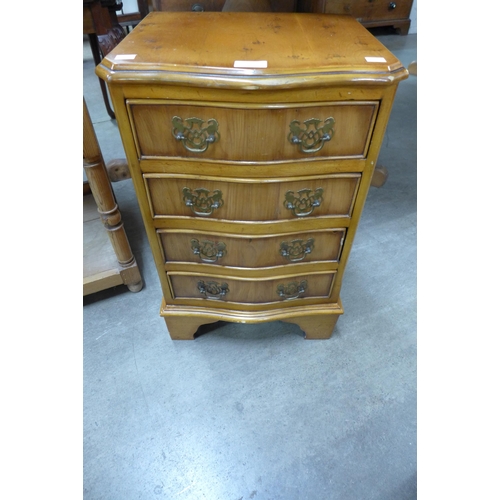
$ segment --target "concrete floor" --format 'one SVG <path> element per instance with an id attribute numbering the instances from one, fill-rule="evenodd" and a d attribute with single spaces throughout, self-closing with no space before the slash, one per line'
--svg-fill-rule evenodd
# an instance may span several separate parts
<path id="1" fill-rule="evenodd" d="M 222 323 L 210 326 L 196 341 L 175 342 L 170 339 L 159 313 L 161 290 L 130 179 L 113 185 L 131 245 L 146 284 L 140 293 L 131 293 L 124 285 L 84 298 L 84 496 L 85 500 L 166 499 L 193 500 L 408 500 L 416 498 L 416 127 L 417 78 L 411 75 L 399 88 L 379 160 L 390 171 L 386 185 L 370 191 L 344 279 L 342 297 L 345 313 L 339 320 L 331 340 L 306 342 L 297 326 L 280 322 L 256 325 Z M 109 118 L 104 107 L 88 43 L 84 40 L 84 94 L 106 162 L 124 156 L 116 124 Z M 407 66 L 417 58 L 417 35 L 376 34 L 379 39 Z"/>

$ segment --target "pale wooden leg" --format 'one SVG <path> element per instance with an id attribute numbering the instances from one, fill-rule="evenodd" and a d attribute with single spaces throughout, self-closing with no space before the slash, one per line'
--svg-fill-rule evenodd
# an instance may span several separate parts
<path id="1" fill-rule="evenodd" d="M 122 281 L 133 293 L 141 290 L 143 286 L 142 277 L 128 240 L 121 217 L 121 213 L 117 204 L 94 128 L 88 110 L 85 100 L 83 98 L 83 165 L 93 197 L 96 203 L 102 224 L 106 231 L 116 256 Z"/>
<path id="2" fill-rule="evenodd" d="M 127 286 L 129 290 L 130 291 L 136 293 L 142 290 L 143 286 L 143 282 L 142 279 L 138 281 L 139 282 L 128 284 Z M 138 274 L 139 272 L 139 271 L 137 267 L 136 267 Z"/>
<path id="3" fill-rule="evenodd" d="M 371 182 L 371 186 L 376 187 L 378 188 L 383 186 L 385 183 L 387 179 L 389 174 L 387 169 L 385 167 L 381 166 L 376 166 L 374 170 L 373 176 Z"/>
<path id="4" fill-rule="evenodd" d="M 283 321 L 296 324 L 305 334 L 305 339 L 330 339 L 339 316 L 339 314 L 321 314 L 323 315 L 307 316 L 302 316 L 283 319 Z"/>
<path id="5" fill-rule="evenodd" d="M 171 316 L 164 317 L 168 331 L 172 340 L 193 340 L 195 334 L 201 325 L 212 323 L 219 321 L 218 319 L 213 319 L 201 317 Z"/>

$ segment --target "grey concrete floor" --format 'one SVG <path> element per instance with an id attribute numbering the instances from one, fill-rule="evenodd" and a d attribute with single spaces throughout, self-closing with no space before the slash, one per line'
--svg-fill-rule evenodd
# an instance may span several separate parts
<path id="1" fill-rule="evenodd" d="M 417 77 L 411 76 L 400 84 L 378 163 L 389 169 L 389 177 L 383 188 L 371 188 L 344 278 L 342 297 L 345 313 L 339 320 L 331 340 L 306 342 L 297 326 L 279 322 L 255 325 L 220 323 L 206 327 L 196 341 L 172 342 L 159 313 L 161 290 L 130 179 L 113 185 L 131 245 L 146 284 L 138 294 L 122 286 L 83 298 L 84 394 L 84 496 L 85 500 L 166 499 L 193 500 L 408 500 L 416 498 L 416 161 L 416 125 Z M 117 126 L 106 114 L 88 43 L 83 39 L 84 95 L 106 161 L 124 156 Z M 417 58 L 417 35 L 376 34 L 379 39 L 407 66 Z"/>

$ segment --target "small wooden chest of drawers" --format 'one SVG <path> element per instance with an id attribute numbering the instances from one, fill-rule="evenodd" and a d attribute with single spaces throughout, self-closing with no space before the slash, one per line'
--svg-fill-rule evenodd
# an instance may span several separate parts
<path id="1" fill-rule="evenodd" d="M 96 73 L 108 83 L 138 200 L 163 292 L 161 311 L 172 339 L 192 339 L 201 324 L 219 321 L 260 322 L 279 320 L 296 323 L 309 338 L 329 338 L 342 309 L 340 294 L 342 279 L 370 183 L 398 83 L 409 75 L 399 61 L 352 17 L 319 14 L 206 12 L 198 14 L 183 12 L 151 12 L 102 62 Z"/>

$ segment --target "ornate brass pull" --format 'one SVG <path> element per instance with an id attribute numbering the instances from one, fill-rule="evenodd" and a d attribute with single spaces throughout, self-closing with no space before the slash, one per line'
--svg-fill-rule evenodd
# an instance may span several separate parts
<path id="1" fill-rule="evenodd" d="M 213 299 L 220 300 L 230 291 L 228 287 L 227 283 L 220 284 L 214 281 L 205 282 L 201 279 L 198 283 L 198 291 L 208 299 Z"/>
<path id="2" fill-rule="evenodd" d="M 197 216 L 207 216 L 212 215 L 213 211 L 223 206 L 224 203 L 222 198 L 222 194 L 220 190 L 215 190 L 210 195 L 210 191 L 204 188 L 194 189 L 194 194 L 189 187 L 183 187 L 183 200 L 186 206 L 190 208 Z"/>
<path id="3" fill-rule="evenodd" d="M 221 242 L 214 242 L 205 240 L 200 243 L 198 239 L 191 239 L 191 247 L 194 254 L 199 256 L 202 261 L 210 263 L 217 262 L 218 259 L 223 257 L 226 253 L 226 245 Z"/>
<path id="4" fill-rule="evenodd" d="M 285 241 L 281 243 L 280 248 L 280 252 L 282 256 L 286 258 L 291 262 L 295 262 L 302 261 L 307 255 L 311 253 L 314 247 L 314 238 L 307 239 L 309 240 L 298 239 L 287 242 Z"/>
<path id="5" fill-rule="evenodd" d="M 334 133 L 333 125 L 335 121 L 333 117 L 329 117 L 324 122 L 323 126 L 320 127 L 321 120 L 314 118 L 309 119 L 304 121 L 304 127 L 298 120 L 294 120 L 289 124 L 290 131 L 288 138 L 289 142 L 299 145 L 300 150 L 304 153 L 314 153 L 321 150 L 325 142 L 330 141 Z"/>
<path id="6" fill-rule="evenodd" d="M 298 298 L 302 294 L 307 290 L 307 280 L 300 281 L 300 283 L 296 281 L 285 284 L 278 285 L 277 290 L 278 295 L 286 300 Z"/>
<path id="7" fill-rule="evenodd" d="M 286 191 L 284 204 L 285 208 L 291 210 L 297 217 L 304 217 L 311 214 L 316 207 L 320 206 L 323 200 L 322 196 L 323 192 L 323 188 L 317 188 L 314 192 L 310 189 L 305 189 L 299 190 L 296 195 L 294 191 Z"/>
<path id="8" fill-rule="evenodd" d="M 171 132 L 177 141 L 181 141 L 185 148 L 189 151 L 197 153 L 204 153 L 210 144 L 218 141 L 220 136 L 218 130 L 218 122 L 214 119 L 209 119 L 206 126 L 202 125 L 206 122 L 199 118 L 194 117 L 184 120 L 177 116 L 172 118 L 173 127 Z"/>

